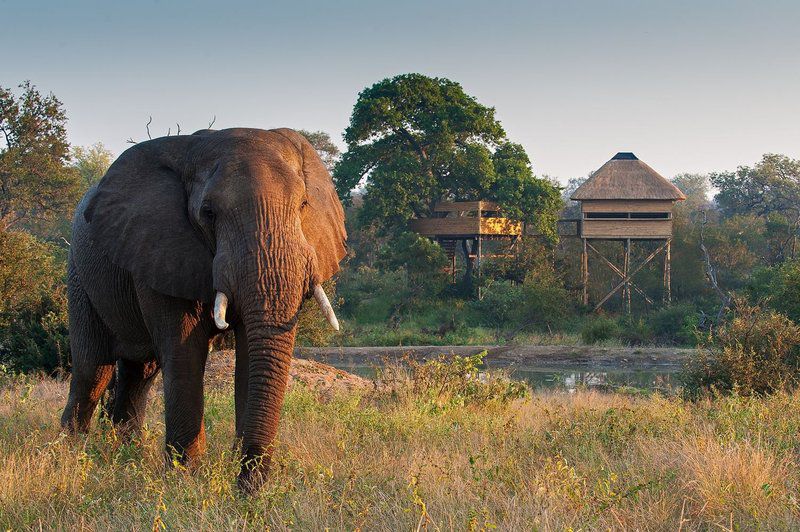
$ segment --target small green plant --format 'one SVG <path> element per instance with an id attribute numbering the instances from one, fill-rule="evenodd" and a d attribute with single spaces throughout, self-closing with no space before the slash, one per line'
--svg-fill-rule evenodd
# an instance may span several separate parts
<path id="1" fill-rule="evenodd" d="M 381 387 L 395 394 L 404 394 L 422 401 L 427 406 L 440 409 L 450 406 L 483 405 L 494 402 L 506 403 L 512 400 L 526 397 L 530 391 L 525 383 L 511 379 L 506 372 L 483 370 L 483 360 L 487 353 L 483 351 L 470 357 L 440 355 L 435 359 L 423 362 L 417 361 L 409 357 L 400 364 L 388 364 L 380 374 Z"/>

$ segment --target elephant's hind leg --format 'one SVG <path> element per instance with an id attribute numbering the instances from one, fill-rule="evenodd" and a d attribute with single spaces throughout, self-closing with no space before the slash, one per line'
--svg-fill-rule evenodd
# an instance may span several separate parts
<path id="1" fill-rule="evenodd" d="M 110 416 L 113 423 L 123 437 L 128 437 L 140 432 L 143 423 L 148 400 L 149 392 L 159 368 L 155 360 L 142 362 L 120 359 L 117 364 L 117 376 Z"/>
<path id="2" fill-rule="evenodd" d="M 102 322 L 80 286 L 77 276 L 70 264 L 68 298 L 70 347 L 72 356 L 72 376 L 67 404 L 61 418 L 61 426 L 72 432 L 84 432 L 88 430 L 93 413 L 113 374 L 114 365 L 111 356 L 111 334 Z"/>

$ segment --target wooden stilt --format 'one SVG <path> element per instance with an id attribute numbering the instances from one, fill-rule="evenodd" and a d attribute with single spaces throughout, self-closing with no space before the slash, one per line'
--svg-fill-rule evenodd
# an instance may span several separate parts
<path id="1" fill-rule="evenodd" d="M 667 305 L 671 304 L 671 239 L 668 239 L 666 243 L 665 253 L 664 270 L 664 282 L 665 296 L 664 298 Z"/>
<path id="2" fill-rule="evenodd" d="M 455 249 L 453 249 L 451 261 L 451 266 L 452 284 L 456 284 L 457 281 L 456 276 L 456 256 Z M 455 248 L 455 243 L 454 246 Z"/>
<path id="3" fill-rule="evenodd" d="M 593 252 L 615 273 L 622 279 L 624 279 L 625 275 L 622 270 L 621 270 L 604 256 L 595 247 L 590 244 L 587 244 L 588 249 Z M 631 288 L 637 292 L 648 304 L 653 305 L 654 303 L 652 299 L 632 281 L 630 283 Z"/>
<path id="4" fill-rule="evenodd" d="M 581 267 L 582 293 L 582 304 L 588 306 L 589 302 L 588 287 L 589 278 L 588 271 L 588 253 L 587 249 L 588 243 L 586 238 L 582 238 Z"/>
<path id="5" fill-rule="evenodd" d="M 481 264 L 482 246 L 481 237 L 479 234 L 476 239 L 476 270 L 478 281 L 478 286 L 477 295 L 479 300 L 483 299 L 482 298 L 482 293 L 480 279 L 481 281 Z"/>
<path id="6" fill-rule="evenodd" d="M 631 240 L 627 238 L 624 242 L 623 274 L 623 279 L 628 279 L 628 273 L 630 264 L 630 256 Z M 629 279 L 623 289 L 623 297 L 626 311 L 630 316 L 631 310 L 631 283 Z"/>
<path id="7" fill-rule="evenodd" d="M 604 303 L 629 282 L 631 278 L 637 274 L 642 268 L 653 260 L 653 258 L 663 251 L 667 247 L 669 240 L 667 241 L 650 254 L 647 258 L 634 269 L 628 273 L 624 279 L 618 284 L 595 306 L 593 310 L 596 311 L 600 309 Z"/>

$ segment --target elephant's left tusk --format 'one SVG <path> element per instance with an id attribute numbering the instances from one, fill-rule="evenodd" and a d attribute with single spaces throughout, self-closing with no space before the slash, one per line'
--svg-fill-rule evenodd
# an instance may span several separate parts
<path id="1" fill-rule="evenodd" d="M 340 329 L 339 324 L 333 309 L 321 285 L 317 284 L 314 288 L 314 296 L 327 320 L 334 330 L 339 331 Z"/>
<path id="2" fill-rule="evenodd" d="M 226 314 L 228 303 L 228 298 L 224 293 L 217 291 L 214 307 L 214 320 L 217 328 L 221 330 L 227 329 L 229 325 L 226 321 Z"/>

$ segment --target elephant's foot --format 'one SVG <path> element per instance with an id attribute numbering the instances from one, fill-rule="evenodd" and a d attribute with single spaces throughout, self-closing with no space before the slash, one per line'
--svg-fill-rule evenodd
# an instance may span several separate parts
<path id="1" fill-rule="evenodd" d="M 178 464 L 190 470 L 196 469 L 206 451 L 206 438 L 204 424 L 201 424 L 198 434 L 187 443 L 183 444 L 176 442 L 167 442 L 165 456 L 168 466 L 172 466 Z"/>
<path id="2" fill-rule="evenodd" d="M 237 483 L 240 490 L 246 494 L 252 494 L 258 491 L 267 480 L 272 454 L 272 448 L 265 451 L 261 450 L 250 450 L 242 454 L 240 472 L 237 478 Z"/>

